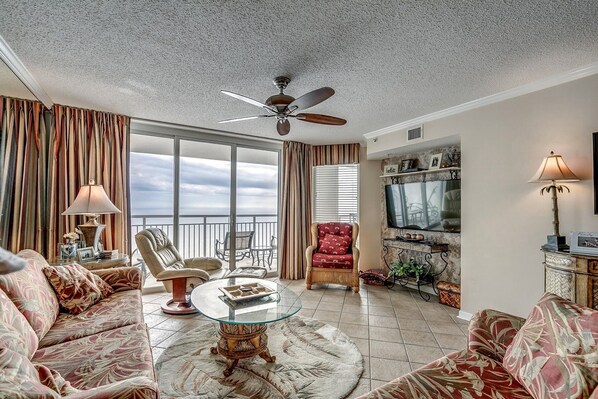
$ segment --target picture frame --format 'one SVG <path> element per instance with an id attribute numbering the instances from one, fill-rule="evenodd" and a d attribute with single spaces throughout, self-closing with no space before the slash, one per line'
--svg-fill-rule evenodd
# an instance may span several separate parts
<path id="1" fill-rule="evenodd" d="M 87 247 L 83 248 L 77 249 L 77 257 L 78 261 L 82 262 L 86 262 L 90 261 L 95 260 L 95 255 L 93 247 Z"/>
<path id="2" fill-rule="evenodd" d="M 587 255 L 594 256 L 598 256 L 598 232 L 582 232 L 572 231 L 570 239 L 570 253 L 575 254 Z"/>
<path id="3" fill-rule="evenodd" d="M 428 169 L 431 170 L 435 170 L 440 169 L 442 158 L 443 153 L 442 152 L 437 154 L 432 155 Z"/>
<path id="4" fill-rule="evenodd" d="M 402 161 L 401 160 L 400 168 L 400 172 L 410 172 L 416 170 L 417 170 L 417 159 L 406 159 Z"/>
<path id="5" fill-rule="evenodd" d="M 58 244 L 58 251 L 59 259 L 62 260 L 68 260 L 73 259 L 77 257 L 77 253 L 78 243 L 76 242 L 72 242 L 74 243 Z"/>
<path id="6" fill-rule="evenodd" d="M 384 170 L 384 175 L 390 175 L 397 174 L 399 171 L 399 165 L 397 164 L 391 164 L 389 165 L 385 165 Z"/>

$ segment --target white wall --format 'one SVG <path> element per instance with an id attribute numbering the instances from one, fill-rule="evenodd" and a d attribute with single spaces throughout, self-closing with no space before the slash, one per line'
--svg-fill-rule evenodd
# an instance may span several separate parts
<path id="1" fill-rule="evenodd" d="M 380 230 L 380 213 L 382 208 L 382 204 L 380 200 L 379 188 L 381 171 L 381 161 L 368 161 L 366 158 L 366 148 L 361 146 L 360 163 L 359 217 L 360 223 L 359 245 L 360 253 L 360 259 L 359 266 L 360 270 L 366 270 L 374 268 L 379 268 L 381 247 Z"/>
<path id="2" fill-rule="evenodd" d="M 462 158 L 462 311 L 473 313 L 482 308 L 493 308 L 525 317 L 543 291 L 543 259 L 540 247 L 552 231 L 551 196 L 540 196 L 541 184 L 526 183 L 539 167 L 541 161 L 553 149 L 583 181 L 568 184 L 572 192 L 559 195 L 561 234 L 566 235 L 571 231 L 598 231 L 598 217 L 593 214 L 592 169 L 592 132 L 598 131 L 598 74 L 586 78 L 424 124 L 424 139 L 428 141 L 457 134 L 461 136 Z M 377 142 L 368 141 L 368 155 L 388 151 L 405 145 L 405 131 L 398 131 L 378 138 Z"/>

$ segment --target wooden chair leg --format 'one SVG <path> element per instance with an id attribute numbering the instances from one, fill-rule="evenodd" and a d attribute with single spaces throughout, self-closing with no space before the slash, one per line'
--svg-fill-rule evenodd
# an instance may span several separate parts
<path id="1" fill-rule="evenodd" d="M 190 302 L 187 297 L 186 288 L 186 278 L 176 278 L 172 280 L 172 292 L 173 298 L 162 304 L 162 311 L 167 314 L 178 315 L 191 314 L 198 313 L 198 311 Z"/>

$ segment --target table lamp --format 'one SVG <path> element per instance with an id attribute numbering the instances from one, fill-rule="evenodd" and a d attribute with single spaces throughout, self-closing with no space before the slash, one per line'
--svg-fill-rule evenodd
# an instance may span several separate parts
<path id="1" fill-rule="evenodd" d="M 18 271 L 24 268 L 28 263 L 23 259 L 0 247 L 0 275 L 8 274 L 14 272 Z"/>
<path id="2" fill-rule="evenodd" d="M 93 179 L 90 179 L 89 185 L 83 185 L 73 203 L 62 215 L 84 215 L 88 217 L 87 223 L 78 226 L 84 237 L 87 245 L 93 247 L 94 253 L 98 254 L 98 243 L 101 233 L 104 229 L 105 225 L 97 223 L 97 219 L 98 215 L 103 214 L 121 213 L 119 209 L 110 201 L 102 185 L 96 185 Z"/>
<path id="3" fill-rule="evenodd" d="M 551 184 L 542 188 L 540 192 L 542 196 L 544 192 L 552 193 L 553 211 L 553 235 L 547 235 L 547 243 L 542 246 L 543 249 L 550 251 L 559 251 L 568 250 L 569 248 L 566 244 L 566 237 L 560 235 L 559 226 L 557 191 L 562 193 L 565 188 L 569 193 L 570 191 L 566 185 L 557 185 L 557 182 L 571 182 L 580 181 L 577 177 L 567 166 L 560 155 L 555 155 L 552 150 L 550 155 L 543 160 L 538 170 L 529 182 L 550 182 Z"/>

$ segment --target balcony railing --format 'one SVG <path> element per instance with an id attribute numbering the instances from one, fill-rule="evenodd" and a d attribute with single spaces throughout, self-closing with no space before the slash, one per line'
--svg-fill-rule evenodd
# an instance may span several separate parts
<path id="1" fill-rule="evenodd" d="M 179 240 L 178 249 L 183 258 L 200 257 L 214 257 L 216 240 L 223 242 L 226 234 L 229 230 L 230 224 L 230 215 L 180 215 L 179 220 L 178 236 Z M 258 214 L 254 215 L 237 215 L 236 231 L 254 231 L 253 246 L 267 246 L 271 244 L 272 237 L 278 236 L 277 215 L 273 214 Z M 173 241 L 174 237 L 174 219 L 172 215 L 139 215 L 132 215 L 131 231 L 133 248 L 136 248 L 134 237 L 141 230 L 152 227 L 162 229 Z"/>

